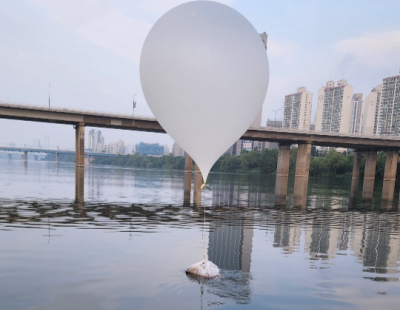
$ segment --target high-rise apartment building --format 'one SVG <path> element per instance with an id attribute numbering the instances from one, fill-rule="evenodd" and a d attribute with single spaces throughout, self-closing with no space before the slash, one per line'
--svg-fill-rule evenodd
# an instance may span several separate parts
<path id="1" fill-rule="evenodd" d="M 379 107 L 378 128 L 378 135 L 392 135 L 399 136 L 400 132 L 400 75 L 396 76 L 390 77 L 383 79 L 383 84 Z"/>
<path id="2" fill-rule="evenodd" d="M 360 128 L 362 109 L 362 100 L 363 94 L 361 93 L 357 93 L 353 95 L 352 101 L 352 105 L 350 123 L 350 134 L 355 134 L 360 133 Z"/>
<path id="3" fill-rule="evenodd" d="M 107 148 L 106 146 L 107 153 L 116 154 L 126 154 L 126 148 L 124 142 L 121 140 L 117 140 L 119 141 L 108 144 Z"/>
<path id="4" fill-rule="evenodd" d="M 352 104 L 353 90 L 353 86 L 349 85 L 346 80 L 339 80 L 336 87 L 334 81 L 329 81 L 326 83 L 326 87 L 321 87 L 318 92 L 317 111 L 315 121 L 315 131 L 330 132 L 350 133 L 350 120 Z"/>
<path id="5" fill-rule="evenodd" d="M 184 152 L 183 148 L 182 148 L 175 142 L 174 141 L 172 148 L 172 153 L 174 157 L 183 156 L 185 155 Z"/>
<path id="6" fill-rule="evenodd" d="M 88 142 L 88 148 L 93 150 L 94 148 L 94 129 L 90 129 L 89 131 Z"/>
<path id="7" fill-rule="evenodd" d="M 96 152 L 103 152 L 104 144 L 104 138 L 101 133 L 101 131 L 92 129 L 90 130 L 89 131 L 88 148 Z"/>
<path id="8" fill-rule="evenodd" d="M 363 107 L 362 120 L 361 129 L 361 133 L 367 135 L 376 135 L 377 133 L 378 126 L 379 112 L 380 100 L 382 92 L 382 85 L 378 85 L 370 91 L 372 92 L 366 96 L 365 101 Z"/>
<path id="9" fill-rule="evenodd" d="M 283 116 L 283 128 L 291 129 L 304 130 L 308 131 L 310 128 L 310 121 L 313 95 L 310 91 L 306 91 L 306 87 L 299 87 L 296 93 L 285 96 Z"/>

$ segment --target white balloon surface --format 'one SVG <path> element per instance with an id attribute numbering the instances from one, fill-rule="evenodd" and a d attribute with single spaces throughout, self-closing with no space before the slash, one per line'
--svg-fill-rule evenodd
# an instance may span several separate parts
<path id="1" fill-rule="evenodd" d="M 145 98 L 156 119 L 165 130 L 193 159 L 199 167 L 205 183 L 211 168 L 221 155 L 240 138 L 249 127 L 260 111 L 267 92 L 269 77 L 269 71 L 267 55 L 260 36 L 248 20 L 235 10 L 225 5 L 210 1 L 193 1 L 175 7 L 162 16 L 151 29 L 143 46 L 140 62 L 140 78 Z"/>

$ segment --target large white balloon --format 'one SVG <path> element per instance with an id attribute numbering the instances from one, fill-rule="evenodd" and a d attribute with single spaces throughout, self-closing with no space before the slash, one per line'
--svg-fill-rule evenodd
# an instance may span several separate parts
<path id="1" fill-rule="evenodd" d="M 269 77 L 268 59 L 260 36 L 248 20 L 235 10 L 225 5 L 210 1 L 194 1 L 177 6 L 162 16 L 151 29 L 143 46 L 140 62 L 140 78 L 146 100 L 157 120 L 169 135 L 190 155 L 200 168 L 205 183 L 210 170 L 216 161 L 247 130 L 260 111 L 267 92 Z"/>

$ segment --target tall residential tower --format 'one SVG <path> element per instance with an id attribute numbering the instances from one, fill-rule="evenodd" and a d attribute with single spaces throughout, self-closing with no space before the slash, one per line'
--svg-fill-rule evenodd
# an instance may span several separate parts
<path id="1" fill-rule="evenodd" d="M 400 136 L 400 75 L 396 76 L 390 77 L 383 79 L 383 85 L 379 108 L 378 130 L 378 134 L 383 135 L 391 135 Z"/>
<path id="2" fill-rule="evenodd" d="M 337 82 L 337 87 L 334 81 L 329 81 L 326 83 L 326 87 L 321 87 L 318 93 L 317 110 L 315 122 L 315 131 L 330 132 L 350 133 L 350 119 L 352 106 L 353 86 L 349 85 L 344 79 Z"/>
<path id="3" fill-rule="evenodd" d="M 304 87 L 299 87 L 296 93 L 285 96 L 284 108 L 283 119 L 283 128 L 292 129 L 303 130 L 308 131 L 310 128 L 310 120 L 313 94 Z"/>
<path id="4" fill-rule="evenodd" d="M 370 91 L 372 92 L 366 96 L 363 108 L 363 112 L 361 128 L 361 133 L 367 135 L 376 135 L 377 133 L 378 126 L 379 112 L 380 100 L 382 92 L 382 85 L 378 85 Z"/>

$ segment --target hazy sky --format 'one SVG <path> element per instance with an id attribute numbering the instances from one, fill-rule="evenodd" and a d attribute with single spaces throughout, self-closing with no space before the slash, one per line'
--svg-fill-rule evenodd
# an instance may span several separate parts
<path id="1" fill-rule="evenodd" d="M 152 116 L 142 93 L 139 76 L 139 61 L 142 46 L 147 33 L 160 16 L 173 7 L 188 1 L 180 0 L 0 0 L 0 101 L 48 106 L 48 85 L 51 84 L 51 106 L 131 114 L 133 94 L 137 102 L 136 115 Z M 356 92 L 367 94 L 386 77 L 398 74 L 400 67 L 400 0 L 365 1 L 357 0 L 318 1 L 304 0 L 300 1 L 238 0 L 219 1 L 229 5 L 246 17 L 260 33 L 265 31 L 269 35 L 268 52 L 270 67 L 270 83 L 263 109 L 263 126 L 267 119 L 275 119 L 275 109 L 282 109 L 285 95 L 295 92 L 298 86 L 304 86 L 314 93 L 312 121 L 316 108 L 316 94 L 319 88 L 331 79 L 335 81 L 343 78 L 353 85 Z M 73 148 L 74 142 L 74 132 L 72 126 L 14 121 L 0 119 L 1 138 L 0 143 L 32 144 L 34 139 L 40 139 L 43 145 L 46 135 L 50 140 L 50 145 Z M 102 130 L 106 144 L 121 139 L 127 144 L 134 144 L 142 141 L 172 144 L 172 139 L 166 135 L 116 130 Z M 282 119 L 282 110 L 276 113 L 277 119 Z"/>

